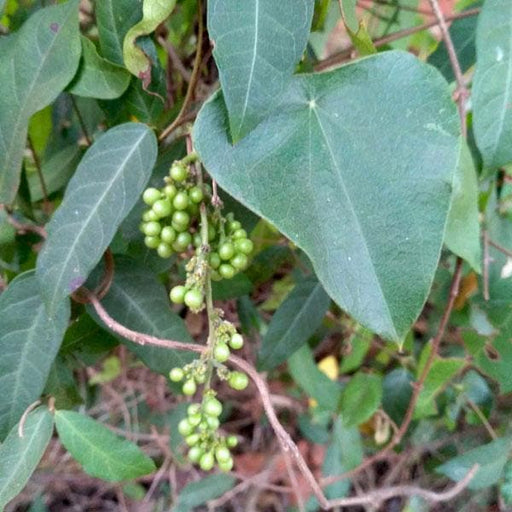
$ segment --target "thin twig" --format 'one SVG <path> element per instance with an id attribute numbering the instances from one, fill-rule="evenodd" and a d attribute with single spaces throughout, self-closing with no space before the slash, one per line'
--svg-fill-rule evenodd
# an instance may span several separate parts
<path id="1" fill-rule="evenodd" d="M 93 141 L 89 134 L 83 118 L 73 95 L 69 94 L 73 108 L 74 109 L 78 119 L 81 128 L 85 139 L 86 139 L 87 145 L 90 146 L 93 144 Z"/>
<path id="2" fill-rule="evenodd" d="M 488 244 L 504 254 L 510 258 L 512 258 L 512 250 L 510 250 L 504 247 L 490 239 L 488 239 Z"/>
<path id="3" fill-rule="evenodd" d="M 489 252 L 489 247 L 490 243 L 487 230 L 485 228 L 483 231 L 483 293 L 484 301 L 488 301 L 490 297 L 489 288 L 489 265 L 490 261 Z"/>
<path id="4" fill-rule="evenodd" d="M 182 119 L 186 112 L 191 102 L 199 76 L 201 68 L 203 39 L 204 31 L 203 10 L 202 1 L 198 0 L 197 4 L 198 12 L 198 28 L 196 52 L 192 73 L 186 95 L 179 113 L 172 123 L 159 135 L 159 141 L 163 141 L 175 128 L 181 124 Z"/>
<path id="5" fill-rule="evenodd" d="M 374 455 L 366 459 L 359 466 L 352 470 L 339 475 L 327 477 L 321 481 L 322 486 L 326 486 L 338 481 L 351 477 L 378 461 L 387 456 L 390 451 L 401 442 L 406 433 L 413 418 L 416 405 L 429 372 L 438 354 L 441 341 L 442 341 L 458 292 L 462 273 L 462 258 L 457 258 L 455 269 L 450 288 L 448 301 L 442 316 L 436 335 L 432 341 L 430 354 L 420 376 L 413 386 L 413 392 L 406 412 L 399 429 L 395 434 L 390 442 L 381 450 Z"/>
<path id="6" fill-rule="evenodd" d="M 465 106 L 468 95 L 468 91 L 466 86 L 461 68 L 453 42 L 450 35 L 446 21 L 439 4 L 438 0 L 428 0 L 436 17 L 449 58 L 457 86 L 456 97 L 461 124 L 462 137 L 467 138 L 467 133 L 466 110 Z"/>
<path id="7" fill-rule="evenodd" d="M 7 212 L 7 221 L 21 234 L 25 233 L 30 232 L 37 234 L 42 238 L 45 239 L 47 238 L 47 234 L 46 230 L 42 227 L 35 224 L 22 223 L 18 221 L 11 215 Z M 0 204 L 0 210 L 6 210 L 4 206 Z"/>
<path id="8" fill-rule="evenodd" d="M 178 55 L 172 44 L 166 39 L 162 36 L 158 36 L 157 40 L 161 46 L 165 49 L 173 65 L 182 77 L 185 82 L 189 83 L 191 80 L 191 73 L 187 70 L 182 61 Z"/>
<path id="9" fill-rule="evenodd" d="M 419 7 L 412 7 L 407 5 L 399 4 L 395 3 L 390 0 L 358 0 L 358 5 L 362 2 L 377 4 L 390 7 L 399 10 L 407 11 L 425 15 L 429 16 L 433 16 L 432 12 L 426 9 Z M 360 6 L 368 10 L 369 6 L 367 8 L 363 5 Z"/>
<path id="10" fill-rule="evenodd" d="M 492 439 L 494 440 L 498 439 L 498 436 L 493 428 L 485 416 L 485 415 L 478 405 L 474 402 L 468 397 L 466 397 L 466 401 L 471 408 L 477 415 Z"/>
<path id="11" fill-rule="evenodd" d="M 375 47 L 381 47 L 389 43 L 428 29 L 438 25 L 439 21 L 435 20 L 421 25 L 401 30 L 374 40 L 373 43 Z M 321 71 L 338 65 L 351 58 L 351 56 L 355 50 L 355 48 L 353 45 L 317 63 L 314 67 L 315 71 Z M 474 8 L 449 16 L 445 17 L 445 21 L 452 21 L 478 15 L 481 9 L 477 8 Z"/>

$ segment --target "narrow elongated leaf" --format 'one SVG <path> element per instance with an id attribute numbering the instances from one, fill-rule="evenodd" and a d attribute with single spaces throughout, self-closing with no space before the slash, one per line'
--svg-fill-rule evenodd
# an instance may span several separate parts
<path id="1" fill-rule="evenodd" d="M 450 203 L 453 174 L 459 158 L 459 122 L 446 83 L 435 69 L 402 52 L 386 52 L 357 62 L 328 73 L 298 76 L 293 80 L 278 110 L 235 146 L 229 140 L 227 115 L 222 96 L 216 95 L 203 108 L 194 127 L 194 142 L 206 168 L 225 190 L 251 209 L 269 220 L 308 254 L 325 289 L 338 304 L 364 325 L 388 339 L 401 341 L 420 312 L 430 288 L 439 257 Z"/>
<path id="2" fill-rule="evenodd" d="M 221 496 L 232 488 L 236 482 L 235 478 L 230 475 L 220 474 L 210 475 L 199 481 L 188 484 L 183 488 L 178 497 L 177 503 L 173 509 L 176 512 L 190 512 L 197 509 L 201 505 L 205 504 L 208 500 L 212 500 Z"/>
<path id="3" fill-rule="evenodd" d="M 453 196 L 445 236 L 445 243 L 450 250 L 467 261 L 476 271 L 480 273 L 481 263 L 480 230 L 478 204 L 478 186 L 476 172 L 469 147 L 464 141 L 461 150 L 461 157 L 454 176 L 453 189 Z"/>
<path id="4" fill-rule="evenodd" d="M 124 62 L 128 70 L 134 75 L 142 80 L 145 90 L 151 81 L 151 72 L 152 62 L 146 53 L 135 44 L 137 39 L 143 35 L 147 35 L 154 31 L 172 12 L 176 4 L 176 0 L 143 0 L 143 18 L 139 22 L 129 29 L 123 41 L 123 56 Z"/>
<path id="5" fill-rule="evenodd" d="M 110 315 L 124 326 L 137 331 L 163 338 L 188 342 L 192 340 L 181 318 L 170 309 L 168 297 L 164 287 L 156 280 L 154 274 L 144 268 L 137 265 L 134 261 L 119 259 L 116 263 L 116 269 L 113 283 L 104 299 L 102 304 Z M 170 350 L 161 347 L 137 345 L 119 336 L 119 340 L 145 362 L 152 370 L 165 375 L 175 366 L 182 366 L 191 361 L 193 356 L 187 352 Z M 91 314 L 100 322 L 98 318 L 90 307 Z"/>
<path id="6" fill-rule="evenodd" d="M 512 111 L 510 107 L 512 100 L 512 4 L 509 0 L 486 0 L 479 16 L 476 39 L 477 62 L 472 91 L 473 113 L 473 125 L 476 142 L 487 167 L 498 167 L 512 162 Z"/>
<path id="7" fill-rule="evenodd" d="M 123 68 L 111 63 L 99 55 L 93 42 L 85 37 L 81 37 L 82 49 L 82 57 L 78 73 L 68 90 L 75 95 L 100 99 L 112 99 L 117 98 L 122 95 L 127 88 L 131 78 L 130 74 Z"/>
<path id="8" fill-rule="evenodd" d="M 39 295 L 39 286 L 33 271 L 29 271 L 17 277 L 0 297 L 0 381 L 0 440 L 4 438 L 10 430 L 17 422 L 28 405 L 38 399 L 44 388 L 52 365 L 62 341 L 69 319 L 69 301 L 62 302 L 53 317 L 48 315 Z"/>
<path id="9" fill-rule="evenodd" d="M 471 450 L 464 454 L 456 457 L 450 460 L 437 468 L 436 471 L 447 476 L 455 481 L 459 481 L 463 479 L 471 468 L 476 464 L 479 464 L 479 469 L 467 487 L 474 490 L 486 488 L 496 483 L 502 476 L 504 467 L 508 459 L 512 445 L 510 438 L 499 438 L 487 444 Z"/>
<path id="10" fill-rule="evenodd" d="M 208 30 L 214 45 L 214 56 L 219 69 L 220 79 L 228 111 L 232 138 L 234 142 L 242 138 L 273 110 L 283 96 L 292 77 L 293 71 L 305 48 L 311 24 L 314 4 L 313 0 L 284 0 L 277 2 L 270 0 L 208 0 Z"/>
<path id="11" fill-rule="evenodd" d="M 361 373 L 357 373 L 349 382 L 342 392 L 340 406 L 343 423 L 346 427 L 355 426 L 365 422 L 374 414 L 380 405 L 382 397 L 382 381 L 381 376 Z"/>
<path id="12" fill-rule="evenodd" d="M 78 66 L 80 51 L 78 16 L 78 0 L 72 0 L 64 4 L 41 9 L 31 16 L 18 32 L 7 37 L 0 54 L 0 203 L 10 203 L 14 200 L 19 184 L 22 159 L 30 116 L 53 101 L 73 77 Z"/>
<path id="13" fill-rule="evenodd" d="M 85 155 L 69 184 L 63 201 L 48 226 L 48 238 L 38 258 L 37 275 L 41 285 L 41 291 L 50 312 L 54 312 L 61 300 L 82 285 L 110 243 L 120 223 L 133 207 L 149 178 L 156 159 L 157 148 L 154 134 L 144 124 L 128 123 L 111 129 L 98 139 Z"/>
<path id="14" fill-rule="evenodd" d="M 0 447 L 0 510 L 4 510 L 5 505 L 21 491 L 40 461 L 51 438 L 53 430 L 53 418 L 46 407 L 40 407 L 27 415 L 23 428 L 23 437 L 19 436 L 17 425 L 13 427 L 9 434 Z"/>
<path id="15" fill-rule="evenodd" d="M 274 315 L 262 343 L 259 361 L 261 368 L 267 370 L 273 368 L 283 362 L 289 357 L 309 339 L 319 326 L 328 309 L 330 301 L 322 286 L 314 276 L 298 283 Z"/>
<path id="16" fill-rule="evenodd" d="M 142 18 L 142 3 L 138 0 L 102 0 L 95 3 L 95 11 L 98 28 L 100 48 L 103 56 L 108 60 L 119 65 L 124 66 L 123 53 L 123 44 L 124 38 L 129 29 Z"/>
<path id="17" fill-rule="evenodd" d="M 131 479 L 150 473 L 156 469 L 152 459 L 147 456 L 133 443 L 117 436 L 100 423 L 87 416 L 71 411 L 60 410 L 55 413 L 55 421 L 60 440 L 64 446 L 81 465 L 88 474 L 109 481 L 119 481 Z"/>

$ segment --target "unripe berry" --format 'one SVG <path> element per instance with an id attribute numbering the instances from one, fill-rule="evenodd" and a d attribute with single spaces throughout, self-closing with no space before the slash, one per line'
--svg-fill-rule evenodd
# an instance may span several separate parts
<path id="1" fill-rule="evenodd" d="M 176 231 L 170 226 L 164 226 L 161 231 L 160 236 L 161 240 L 166 243 L 168 244 L 172 244 L 176 239 L 177 235 Z"/>
<path id="2" fill-rule="evenodd" d="M 246 255 L 241 252 L 236 254 L 235 255 L 230 261 L 230 263 L 235 269 L 239 270 L 243 270 L 247 268 L 248 264 L 248 259 Z"/>
<path id="3" fill-rule="evenodd" d="M 170 299 L 173 303 L 178 304 L 183 304 L 185 296 L 187 292 L 187 290 L 185 286 L 179 285 L 174 287 L 173 287 L 170 292 Z"/>
<path id="4" fill-rule="evenodd" d="M 178 426 L 178 430 L 181 435 L 185 437 L 191 435 L 193 432 L 194 428 L 186 417 L 179 422 Z"/>
<path id="5" fill-rule="evenodd" d="M 233 239 L 246 239 L 247 237 L 247 232 L 243 229 L 237 229 L 233 234 Z"/>
<path id="6" fill-rule="evenodd" d="M 172 208 L 170 201 L 167 199 L 160 199 L 154 203 L 152 207 L 152 211 L 156 214 L 158 218 L 163 218 L 168 216 L 171 214 Z"/>
<path id="7" fill-rule="evenodd" d="M 217 343 L 214 349 L 213 355 L 216 360 L 221 363 L 226 361 L 228 360 L 230 355 L 230 351 L 228 345 L 224 343 Z"/>
<path id="8" fill-rule="evenodd" d="M 234 463 L 232 458 L 228 459 L 228 460 L 221 462 L 218 463 L 219 469 L 224 472 L 230 472 L 233 467 Z"/>
<path id="9" fill-rule="evenodd" d="M 234 232 L 242 228 L 241 222 L 234 220 L 230 222 L 229 221 L 228 228 L 230 232 Z"/>
<path id="10" fill-rule="evenodd" d="M 193 237 L 193 243 L 194 247 L 199 248 L 202 244 L 202 238 L 200 234 L 199 233 L 195 233 Z"/>
<path id="11" fill-rule="evenodd" d="M 202 307 L 203 303 L 203 295 L 198 289 L 193 289 L 188 291 L 185 295 L 184 300 L 185 304 L 193 311 L 198 310 Z"/>
<path id="12" fill-rule="evenodd" d="M 225 279 L 229 279 L 233 278 L 236 273 L 236 272 L 233 266 L 229 264 L 225 263 L 220 266 L 218 270 L 220 275 Z"/>
<path id="13" fill-rule="evenodd" d="M 143 226 L 143 231 L 145 235 L 150 236 L 158 236 L 160 233 L 162 228 L 161 227 L 160 223 L 157 221 L 152 221 L 145 223 Z"/>
<path id="14" fill-rule="evenodd" d="M 251 254 L 254 248 L 254 244 L 253 243 L 250 239 L 244 238 L 243 239 L 239 239 L 235 241 L 235 246 L 236 250 L 247 255 Z"/>
<path id="15" fill-rule="evenodd" d="M 238 444 L 238 440 L 236 436 L 235 435 L 231 435 L 226 438 L 226 443 L 228 447 L 233 448 L 237 446 Z"/>
<path id="16" fill-rule="evenodd" d="M 210 398 L 206 398 L 203 404 L 203 410 L 206 415 L 216 417 L 220 416 L 222 412 L 222 405 L 220 401 L 213 397 L 208 397 Z"/>
<path id="17" fill-rule="evenodd" d="M 240 391 L 244 390 L 248 386 L 249 380 L 246 374 L 241 372 L 233 371 L 230 375 L 228 379 L 228 384 L 234 389 Z"/>
<path id="18" fill-rule="evenodd" d="M 199 465 L 202 470 L 206 471 L 210 471 L 213 467 L 215 462 L 214 461 L 214 457 L 212 453 L 211 452 L 207 452 L 202 455 L 199 461 Z"/>
<path id="19" fill-rule="evenodd" d="M 178 182 L 180 182 L 185 181 L 188 176 L 188 170 L 186 166 L 180 162 L 174 162 L 171 166 L 170 171 L 170 175 L 172 179 Z"/>
<path id="20" fill-rule="evenodd" d="M 174 198 L 172 203 L 175 209 L 178 210 L 184 210 L 188 207 L 189 203 L 188 193 L 184 192 L 178 192 Z"/>
<path id="21" fill-rule="evenodd" d="M 180 368 L 176 367 L 170 370 L 169 374 L 170 380 L 174 382 L 179 382 L 183 380 L 184 376 L 184 371 Z"/>
<path id="22" fill-rule="evenodd" d="M 157 201 L 161 198 L 161 191 L 155 188 L 149 188 L 144 191 L 143 196 L 143 200 L 147 205 L 152 206 Z"/>
<path id="23" fill-rule="evenodd" d="M 187 232 L 183 232 L 178 234 L 175 241 L 172 246 L 174 250 L 178 252 L 182 252 L 186 250 L 191 243 L 192 239 L 191 234 Z"/>
<path id="24" fill-rule="evenodd" d="M 185 395 L 190 396 L 194 395 L 197 389 L 196 383 L 193 379 L 189 379 L 183 384 L 182 391 Z"/>
<path id="25" fill-rule="evenodd" d="M 173 213 L 172 218 L 172 222 L 177 225 L 183 227 L 183 230 L 187 228 L 189 225 L 190 221 L 190 217 L 188 213 L 184 211 L 178 210 Z"/>
<path id="26" fill-rule="evenodd" d="M 212 269 L 218 269 L 221 264 L 221 260 L 219 254 L 216 252 L 212 252 L 209 256 L 209 262 Z"/>
<path id="27" fill-rule="evenodd" d="M 197 204 L 201 202 L 203 200 L 204 196 L 202 191 L 200 187 L 195 186 L 191 188 L 188 192 L 189 197 L 192 202 Z"/>
<path id="28" fill-rule="evenodd" d="M 156 236 L 147 236 L 144 238 L 144 242 L 147 247 L 151 249 L 156 249 L 159 245 L 161 242 L 160 238 Z"/>
<path id="29" fill-rule="evenodd" d="M 189 416 L 193 416 L 199 414 L 201 407 L 201 405 L 197 403 L 193 403 L 195 404 L 190 404 L 187 409 L 187 415 Z"/>
<path id="30" fill-rule="evenodd" d="M 197 413 L 198 414 L 193 414 L 188 416 L 188 419 L 189 423 L 195 427 L 196 427 L 201 423 L 202 419 L 202 418 L 201 414 Z"/>
<path id="31" fill-rule="evenodd" d="M 218 418 L 210 416 L 209 416 L 207 417 L 206 418 L 206 422 L 210 430 L 215 431 L 220 427 L 220 422 Z"/>
<path id="32" fill-rule="evenodd" d="M 200 437 L 199 434 L 192 434 L 187 436 L 186 435 L 185 441 L 188 446 L 192 446 L 196 445 L 199 441 Z"/>
<path id="33" fill-rule="evenodd" d="M 204 451 L 198 446 L 194 446 L 192 447 L 191 447 L 188 453 L 188 458 L 191 462 L 196 463 L 200 462 L 199 461 L 203 455 Z"/>
<path id="34" fill-rule="evenodd" d="M 167 198 L 171 200 L 175 197 L 177 193 L 177 189 L 175 185 L 173 184 L 169 184 L 164 187 L 164 195 L 168 197 Z"/>
<path id="35" fill-rule="evenodd" d="M 208 241 L 211 242 L 215 239 L 217 233 L 216 230 L 213 225 L 209 224 L 208 227 Z"/>
<path id="36" fill-rule="evenodd" d="M 227 460 L 231 459 L 231 454 L 229 449 L 223 446 L 219 446 L 215 451 L 215 456 L 217 460 L 219 463 L 229 461 Z"/>
<path id="37" fill-rule="evenodd" d="M 226 261 L 231 259 L 234 255 L 235 251 L 233 244 L 229 242 L 224 242 L 219 248 L 218 253 L 221 259 Z"/>
<path id="38" fill-rule="evenodd" d="M 237 350 L 242 348 L 244 343 L 243 337 L 238 333 L 234 333 L 229 342 L 229 344 L 232 349 Z"/>
<path id="39" fill-rule="evenodd" d="M 164 242 L 162 242 L 158 245 L 157 250 L 157 252 L 160 257 L 165 259 L 170 257 L 173 253 L 173 250 L 171 246 Z"/>

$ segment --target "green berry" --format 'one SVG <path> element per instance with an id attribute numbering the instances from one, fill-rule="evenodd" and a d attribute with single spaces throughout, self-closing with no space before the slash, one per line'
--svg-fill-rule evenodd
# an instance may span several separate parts
<path id="1" fill-rule="evenodd" d="M 208 241 L 211 242 L 215 239 L 217 233 L 216 230 L 213 225 L 209 224 L 208 227 Z"/>
<path id="2" fill-rule="evenodd" d="M 166 217 L 170 215 L 172 211 L 172 208 L 171 203 L 169 199 L 160 199 L 154 203 L 152 207 L 152 211 L 159 217 L 157 218 L 162 218 Z"/>
<path id="3" fill-rule="evenodd" d="M 220 401 L 213 397 L 210 397 L 205 399 L 203 403 L 203 410 L 206 415 L 216 417 L 220 416 L 222 412 L 222 405 Z"/>
<path id="4" fill-rule="evenodd" d="M 174 212 L 172 216 L 172 223 L 181 226 L 185 229 L 189 226 L 190 222 L 190 216 L 187 212 L 179 210 Z"/>
<path id="5" fill-rule="evenodd" d="M 226 438 L 226 443 L 228 447 L 233 448 L 237 446 L 238 444 L 238 439 L 235 435 L 231 435 Z"/>
<path id="6" fill-rule="evenodd" d="M 220 462 L 218 464 L 220 470 L 224 472 L 230 472 L 233 467 L 234 463 L 232 458 L 230 457 L 231 458 L 226 461 Z"/>
<path id="7" fill-rule="evenodd" d="M 237 229 L 232 235 L 235 240 L 238 239 L 246 239 L 247 237 L 247 232 L 243 229 Z"/>
<path id="8" fill-rule="evenodd" d="M 179 382 L 183 380 L 184 376 L 184 372 L 182 368 L 176 367 L 170 370 L 169 374 L 170 380 L 174 382 Z"/>
<path id="9" fill-rule="evenodd" d="M 175 197 L 177 193 L 177 189 L 175 185 L 173 184 L 169 184 L 164 187 L 164 195 L 167 196 L 168 199 L 171 200 Z"/>
<path id="10" fill-rule="evenodd" d="M 220 342 L 222 343 L 217 343 L 214 349 L 213 355 L 216 360 L 221 363 L 227 361 L 230 355 L 230 351 L 228 345 L 224 343 Z"/>
<path id="11" fill-rule="evenodd" d="M 210 276 L 213 281 L 221 281 L 222 279 L 222 277 L 217 270 L 213 269 L 210 273 Z"/>
<path id="12" fill-rule="evenodd" d="M 197 373 L 194 377 L 197 383 L 200 384 L 204 384 L 206 381 L 206 374 L 204 373 Z"/>
<path id="13" fill-rule="evenodd" d="M 145 222 L 149 222 L 153 221 L 158 220 L 157 216 L 155 214 L 152 210 L 147 210 L 149 211 L 145 211 L 142 216 L 142 220 Z"/>
<path id="14" fill-rule="evenodd" d="M 211 268 L 216 269 L 221 265 L 221 260 L 219 254 L 216 252 L 212 252 L 209 256 L 209 261 Z"/>
<path id="15" fill-rule="evenodd" d="M 241 222 L 234 220 L 230 222 L 229 221 L 228 228 L 230 232 L 234 232 L 242 228 Z"/>
<path id="16" fill-rule="evenodd" d="M 243 337 L 238 333 L 234 333 L 229 342 L 230 347 L 235 350 L 241 349 L 244 343 Z"/>
<path id="17" fill-rule="evenodd" d="M 174 198 L 172 203 L 175 209 L 178 210 L 184 210 L 188 207 L 189 203 L 188 193 L 184 192 L 178 192 Z"/>
<path id="18" fill-rule="evenodd" d="M 206 431 L 210 430 L 210 428 L 208 422 L 204 418 L 199 424 L 197 428 L 202 432 L 206 432 Z"/>
<path id="19" fill-rule="evenodd" d="M 160 236 L 161 240 L 166 243 L 168 244 L 172 244 L 176 239 L 177 234 L 175 230 L 170 226 L 164 226 L 161 231 Z"/>
<path id="20" fill-rule="evenodd" d="M 206 418 L 206 422 L 210 430 L 215 431 L 220 427 L 220 422 L 218 418 L 210 416 L 209 416 L 207 417 Z"/>
<path id="21" fill-rule="evenodd" d="M 200 187 L 195 186 L 188 190 L 188 195 L 191 201 L 196 204 L 200 203 L 203 199 L 204 195 Z"/>
<path id="22" fill-rule="evenodd" d="M 185 293 L 184 300 L 185 304 L 192 310 L 198 310 L 202 307 L 204 298 L 202 293 L 196 289 L 192 289 Z"/>
<path id="23" fill-rule="evenodd" d="M 154 236 L 158 236 L 161 232 L 161 228 L 162 230 L 160 223 L 157 221 L 151 221 L 146 223 L 145 223 L 143 227 L 143 231 L 145 235 L 153 237 Z"/>
<path id="24" fill-rule="evenodd" d="M 239 372 L 235 371 L 230 374 L 228 381 L 228 384 L 234 389 L 240 391 L 244 390 L 248 386 L 249 380 L 246 374 Z"/>
<path id="25" fill-rule="evenodd" d="M 218 253 L 221 259 L 226 261 L 231 259 L 234 255 L 235 253 L 235 249 L 232 243 L 228 242 L 222 243 L 218 250 Z"/>
<path id="26" fill-rule="evenodd" d="M 226 279 L 230 279 L 233 278 L 236 273 L 236 272 L 233 266 L 229 264 L 222 264 L 219 268 L 219 273 L 222 277 Z"/>
<path id="27" fill-rule="evenodd" d="M 202 418 L 201 414 L 197 413 L 196 414 L 190 415 L 189 414 L 188 419 L 189 423 L 195 427 L 196 427 L 201 423 L 202 419 Z"/>
<path id="28" fill-rule="evenodd" d="M 147 247 L 152 249 L 156 249 L 159 245 L 161 242 L 160 238 L 157 236 L 147 236 L 144 238 L 144 242 Z"/>
<path id="29" fill-rule="evenodd" d="M 186 250 L 191 243 L 192 242 L 192 238 L 189 232 L 183 232 L 178 234 L 174 243 L 173 244 L 173 249 L 177 252 L 182 252 Z"/>
<path id="30" fill-rule="evenodd" d="M 171 166 L 170 171 L 170 175 L 172 179 L 178 182 L 182 182 L 186 180 L 188 176 L 188 170 L 186 166 L 182 163 L 180 162 L 174 162 Z"/>
<path id="31" fill-rule="evenodd" d="M 147 205 L 152 206 L 161 198 L 161 191 L 155 188 L 149 188 L 144 191 L 143 196 L 143 200 Z"/>
<path id="32" fill-rule="evenodd" d="M 230 264 L 237 270 L 244 270 L 248 265 L 248 260 L 247 256 L 243 253 L 239 252 L 241 253 L 234 254 L 236 255 L 230 260 Z"/>
<path id="33" fill-rule="evenodd" d="M 187 209 L 189 213 L 193 216 L 196 216 L 199 212 L 199 206 L 196 204 L 191 202 L 188 207 Z"/>
<path id="34" fill-rule="evenodd" d="M 236 250 L 247 255 L 251 254 L 254 248 L 254 244 L 253 243 L 250 239 L 244 238 L 243 239 L 239 239 L 235 241 L 235 246 Z"/>
<path id="35" fill-rule="evenodd" d="M 202 449 L 198 446 L 195 446 L 191 447 L 188 453 L 188 459 L 193 463 L 198 463 L 204 453 L 203 449 Z"/>
<path id="36" fill-rule="evenodd" d="M 193 416 L 199 414 L 201 408 L 201 404 L 195 403 L 194 404 L 190 404 L 187 409 L 187 415 L 189 416 Z"/>
<path id="37" fill-rule="evenodd" d="M 230 451 L 227 447 L 223 446 L 219 446 L 215 451 L 215 456 L 217 460 L 219 463 L 224 462 L 225 462 L 231 459 L 231 455 Z"/>
<path id="38" fill-rule="evenodd" d="M 193 237 L 193 243 L 194 247 L 199 248 L 202 244 L 202 238 L 200 234 L 199 233 L 195 233 Z"/>
<path id="39" fill-rule="evenodd" d="M 185 441 L 188 446 L 192 446 L 197 445 L 200 439 L 200 438 L 199 434 L 192 434 L 187 436 L 186 435 Z"/>
<path id="40" fill-rule="evenodd" d="M 162 242 L 158 245 L 157 250 L 157 252 L 160 257 L 165 259 L 170 257 L 173 253 L 173 251 L 172 247 L 168 244 L 164 242 Z"/>
<path id="41" fill-rule="evenodd" d="M 213 467 L 215 462 L 214 461 L 214 457 L 212 453 L 211 452 L 207 452 L 202 455 L 199 461 L 199 465 L 202 470 L 205 471 L 210 471 Z"/>
<path id="42" fill-rule="evenodd" d="M 179 422 L 178 426 L 178 430 L 181 435 L 185 437 L 190 435 L 192 434 L 194 429 L 193 425 L 191 425 L 188 419 L 184 418 Z"/>
<path id="43" fill-rule="evenodd" d="M 183 384 L 182 391 L 185 395 L 190 396 L 194 395 L 197 389 L 196 383 L 193 379 L 189 379 Z"/>
<path id="44" fill-rule="evenodd" d="M 173 303 L 178 304 L 183 304 L 184 302 L 185 295 L 187 292 L 186 286 L 179 285 L 174 287 L 173 287 L 170 292 L 170 299 Z"/>

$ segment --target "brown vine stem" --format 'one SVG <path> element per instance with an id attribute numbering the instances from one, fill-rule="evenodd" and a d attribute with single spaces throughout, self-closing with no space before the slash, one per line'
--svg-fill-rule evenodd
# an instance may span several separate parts
<path id="1" fill-rule="evenodd" d="M 419 495 L 428 500 L 439 502 L 451 499 L 465 488 L 476 472 L 476 468 L 472 469 L 465 478 L 450 490 L 443 493 L 437 493 L 415 487 L 404 486 L 385 488 L 358 497 L 348 498 L 341 500 L 327 500 L 320 486 L 302 456 L 297 446 L 281 424 L 272 405 L 271 396 L 266 382 L 250 364 L 241 358 L 231 355 L 229 361 L 248 375 L 256 386 L 266 414 L 283 451 L 290 454 L 310 486 L 321 506 L 324 510 L 349 504 L 366 504 L 400 495 L 405 496 Z M 98 298 L 87 290 L 83 289 L 83 293 L 87 294 L 89 299 L 97 314 L 109 329 L 131 341 L 142 345 L 149 344 L 170 349 L 189 351 L 201 354 L 208 350 L 207 346 L 162 339 L 134 331 L 124 326 L 113 319 L 103 307 Z M 449 301 L 442 318 L 437 335 L 434 337 L 431 355 L 413 392 L 413 398 L 409 406 L 410 413 L 406 417 L 394 441 L 398 438 L 400 431 L 405 432 L 411 420 L 416 402 L 427 374 L 433 362 L 446 327 L 457 292 L 462 268 L 462 260 L 458 259 L 456 269 L 452 283 Z"/>
<path id="2" fill-rule="evenodd" d="M 433 27 L 439 25 L 438 19 L 431 22 L 401 30 L 374 40 L 373 43 L 375 47 L 380 47 L 392 42 Z M 350 59 L 352 54 L 356 49 L 352 46 L 351 46 L 317 63 L 314 67 L 315 71 L 321 71 L 341 64 L 348 59 Z M 452 21 L 478 15 L 480 11 L 480 8 L 474 8 L 444 18 L 445 21 Z"/>
<path id="3" fill-rule="evenodd" d="M 358 0 L 358 4 L 362 2 L 371 3 L 386 6 L 400 10 L 431 16 L 434 15 L 429 11 L 420 7 L 413 7 L 406 5 L 401 4 L 394 2 L 391 0 Z M 361 5 L 361 7 L 367 9 L 368 7 Z"/>
<path id="4" fill-rule="evenodd" d="M 158 138 L 161 142 L 180 125 L 191 102 L 196 85 L 200 74 L 202 57 L 202 49 L 204 32 L 203 9 L 202 1 L 198 0 L 197 4 L 198 14 L 198 28 L 196 52 L 195 60 L 186 95 L 179 113 L 172 123 L 168 127 L 163 130 Z"/>
<path id="5" fill-rule="evenodd" d="M 413 418 L 416 405 L 428 374 L 439 352 L 439 348 L 445 332 L 459 289 L 462 272 L 462 258 L 457 258 L 454 274 L 452 280 L 447 304 L 444 311 L 436 334 L 431 343 L 431 352 L 419 377 L 413 386 L 413 392 L 407 410 L 398 430 L 395 433 L 391 441 L 381 450 L 374 455 L 368 458 L 361 464 L 353 470 L 342 474 L 325 478 L 321 481 L 322 487 L 353 476 L 372 465 L 376 462 L 387 456 L 391 450 L 399 444 L 405 435 Z"/>

